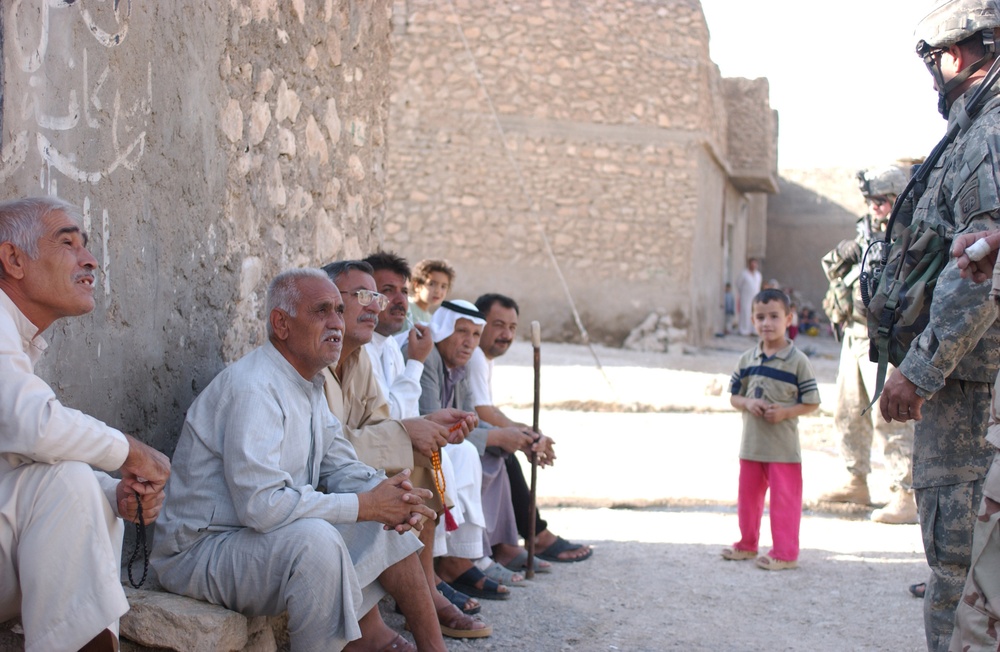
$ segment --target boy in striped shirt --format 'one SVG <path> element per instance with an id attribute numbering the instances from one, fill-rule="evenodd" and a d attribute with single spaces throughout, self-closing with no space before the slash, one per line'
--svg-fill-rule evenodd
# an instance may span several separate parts
<path id="1" fill-rule="evenodd" d="M 779 289 L 767 289 L 755 296 L 752 305 L 752 319 L 760 341 L 755 347 L 742 355 L 731 382 L 731 404 L 743 412 L 743 432 L 741 441 L 738 512 L 741 540 L 722 551 L 723 558 L 730 560 L 755 559 L 756 566 L 765 570 L 781 570 L 797 568 L 802 500 L 801 456 L 797 424 L 799 416 L 815 410 L 820 402 L 815 375 L 807 357 L 785 337 L 792 318 L 789 298 Z M 758 542 L 765 495 L 770 488 L 770 514 L 772 549 L 767 554 L 758 556 Z"/>

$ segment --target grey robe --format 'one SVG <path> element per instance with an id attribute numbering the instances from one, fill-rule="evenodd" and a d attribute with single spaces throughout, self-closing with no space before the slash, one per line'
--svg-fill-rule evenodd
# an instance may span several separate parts
<path id="1" fill-rule="evenodd" d="M 222 371 L 190 406 L 175 453 L 164 509 L 156 524 L 152 565 L 166 589 L 222 605 L 248 615 L 273 615 L 288 610 L 293 649 L 336 649 L 361 635 L 356 620 L 383 594 L 375 581 L 383 570 L 421 547 L 415 535 L 384 531 L 380 523 L 357 523 L 358 494 L 376 486 L 386 476 L 360 462 L 328 407 L 320 377 L 306 381 L 269 342 Z"/>

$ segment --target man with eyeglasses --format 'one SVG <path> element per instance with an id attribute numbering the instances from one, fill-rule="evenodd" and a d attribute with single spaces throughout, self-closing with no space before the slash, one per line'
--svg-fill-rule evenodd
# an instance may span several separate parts
<path id="1" fill-rule="evenodd" d="M 429 325 L 415 324 L 407 331 L 402 328 L 407 319 L 409 301 L 406 287 L 412 275 L 408 261 L 391 252 L 378 251 L 363 259 L 374 268 L 374 278 L 378 290 L 389 298 L 389 303 L 381 313 L 372 340 L 365 347 L 371 358 L 376 376 L 383 393 L 389 399 L 391 418 L 416 417 L 420 415 L 419 402 L 422 392 L 421 382 L 425 362 L 435 347 Z M 486 526 L 482 503 L 482 486 L 483 474 L 479 451 L 468 438 L 463 442 L 446 446 L 442 451 L 443 468 L 447 482 L 446 493 L 455 503 L 451 511 L 455 521 L 449 529 L 447 522 L 440 522 L 436 528 L 434 557 L 439 564 L 448 565 L 448 557 L 469 560 L 483 559 L 483 532 Z M 477 599 L 453 588 L 436 576 L 436 588 L 456 606 L 469 615 L 478 614 L 482 606 Z M 406 359 L 395 336 L 398 332 L 406 334 Z"/>
<path id="2" fill-rule="evenodd" d="M 389 299 L 377 291 L 371 265 L 358 259 L 329 263 L 323 269 L 341 292 L 345 303 L 343 349 L 337 364 L 324 370 L 326 396 L 331 410 L 343 424 L 347 438 L 354 446 L 360 460 L 375 468 L 384 468 L 390 475 L 406 468 L 412 469 L 411 481 L 415 487 L 429 489 L 434 497 L 424 503 L 438 514 L 444 513 L 446 499 L 436 487 L 432 457 L 449 443 L 460 443 L 475 424 L 475 415 L 455 409 L 442 409 L 422 417 L 391 419 L 388 401 L 378 384 L 371 361 L 364 347 L 373 337 L 380 312 L 387 307 Z M 437 591 L 433 565 L 434 526 L 426 526 L 419 534 L 424 547 L 419 555 L 443 634 L 456 638 L 486 637 L 493 631 L 488 625 L 464 613 Z"/>
<path id="3" fill-rule="evenodd" d="M 865 254 L 871 242 L 883 238 L 886 224 L 896 198 L 907 185 L 908 175 L 900 166 L 892 165 L 879 169 L 862 170 L 858 174 L 859 188 L 871 212 L 857 221 L 857 237 L 845 240 L 822 258 L 822 265 L 833 287 L 840 287 L 850 294 L 846 320 L 842 323 L 843 341 L 837 382 L 838 398 L 834 419 L 848 476 L 843 486 L 820 496 L 820 500 L 867 505 L 871 502 L 867 478 L 871 470 L 870 460 L 873 437 L 876 432 L 882 441 L 884 455 L 891 478 L 892 499 L 886 506 L 873 512 L 870 518 L 876 522 L 898 524 L 917 523 L 917 509 L 912 490 L 911 457 L 914 431 L 912 422 L 887 421 L 876 409 L 863 414 L 875 389 L 877 364 L 869 359 L 867 312 L 861 299 L 859 278 Z M 873 248 L 866 263 L 870 266 L 879 255 L 879 249 Z M 889 375 L 895 370 L 890 366 Z"/>

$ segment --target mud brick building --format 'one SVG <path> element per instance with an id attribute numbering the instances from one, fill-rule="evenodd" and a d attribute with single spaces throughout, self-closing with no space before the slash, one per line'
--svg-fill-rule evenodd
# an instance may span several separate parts
<path id="1" fill-rule="evenodd" d="M 473 298 L 486 290 L 511 294 L 522 303 L 522 318 L 542 321 L 544 337 L 572 338 L 577 330 L 553 258 L 558 264 L 591 338 L 617 344 L 652 311 L 671 316 L 696 344 L 720 329 L 723 285 L 736 277 L 748 256 L 766 256 L 767 195 L 777 191 L 777 115 L 769 106 L 767 80 L 724 79 L 709 57 L 709 32 L 698 0 L 631 1 L 545 0 L 530 3 L 472 0 L 395 0 L 393 17 L 392 96 L 389 116 L 388 201 L 382 236 L 386 245 L 415 261 L 425 257 L 447 257 L 459 274 L 453 297 Z"/>

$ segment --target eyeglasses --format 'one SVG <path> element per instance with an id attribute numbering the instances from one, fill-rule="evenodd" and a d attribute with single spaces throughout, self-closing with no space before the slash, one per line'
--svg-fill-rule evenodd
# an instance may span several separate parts
<path id="1" fill-rule="evenodd" d="M 348 294 L 357 298 L 358 302 L 361 306 L 368 306 L 375 300 L 380 312 L 386 309 L 389 302 L 389 298 L 381 293 L 365 289 L 360 289 L 352 292 L 341 291 L 342 294 Z"/>

